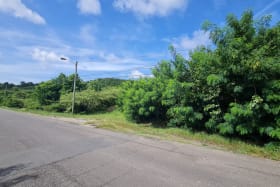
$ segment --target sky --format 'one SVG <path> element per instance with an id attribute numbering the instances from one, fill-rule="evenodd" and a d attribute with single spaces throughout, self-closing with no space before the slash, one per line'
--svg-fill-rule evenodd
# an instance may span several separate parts
<path id="1" fill-rule="evenodd" d="M 209 33 L 201 30 L 202 23 L 207 20 L 220 26 L 224 26 L 226 16 L 231 13 L 240 18 L 243 11 L 250 9 L 254 12 L 254 18 L 258 19 L 264 15 L 272 15 L 272 25 L 280 20 L 280 0 L 47 0 L 0 0 L 0 82 L 20 83 L 20 81 L 39 83 L 56 77 L 60 72 L 68 75 L 74 73 L 75 61 L 78 61 L 78 74 L 84 81 L 108 77 L 126 79 L 133 79 L 141 77 L 151 77 L 151 69 L 162 60 L 167 60 L 171 58 L 167 47 L 173 45 L 183 55 L 187 58 L 190 51 L 201 45 L 210 46 Z M 67 61 L 59 60 L 63 56 Z"/>

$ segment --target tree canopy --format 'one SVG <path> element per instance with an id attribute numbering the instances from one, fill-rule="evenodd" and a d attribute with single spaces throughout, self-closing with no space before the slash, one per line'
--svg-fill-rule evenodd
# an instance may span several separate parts
<path id="1" fill-rule="evenodd" d="M 207 21 L 202 28 L 209 32 L 214 47 L 199 47 L 190 53 L 190 58 L 186 59 L 181 55 L 172 47 L 169 48 L 174 59 L 167 61 L 162 61 L 153 69 L 154 78 L 148 79 L 144 79 L 123 85 L 124 90 L 121 96 L 121 108 L 129 118 L 140 122 L 150 120 L 167 120 L 166 125 L 189 128 L 195 130 L 203 130 L 213 133 L 218 133 L 229 136 L 239 136 L 247 138 L 260 138 L 266 140 L 280 140 L 280 36 L 280 23 L 270 27 L 271 16 L 265 16 L 258 20 L 254 20 L 253 11 L 245 11 L 239 20 L 235 15 L 228 15 L 225 27 L 220 27 Z"/>

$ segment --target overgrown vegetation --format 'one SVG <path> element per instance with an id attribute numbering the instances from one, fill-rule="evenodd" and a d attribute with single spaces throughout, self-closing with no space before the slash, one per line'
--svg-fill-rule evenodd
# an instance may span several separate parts
<path id="1" fill-rule="evenodd" d="M 12 84 L 7 82 L 5 83 L 0 83 L 0 105 L 11 107 L 22 108 L 24 107 L 27 108 L 34 103 L 32 102 L 33 98 L 33 92 L 36 85 L 35 83 L 29 82 L 27 83 L 22 81 L 19 85 Z"/>
<path id="2" fill-rule="evenodd" d="M 116 101 L 120 91 L 120 89 L 115 87 L 111 87 L 100 91 L 86 90 L 76 93 L 75 110 L 81 113 L 92 113 L 109 110 L 112 110 L 116 104 Z M 64 95 L 63 95 L 60 100 L 60 101 L 59 105 L 64 107 L 63 108 L 67 110 L 65 111 L 70 111 L 72 103 L 71 101 L 72 95 L 72 93 Z"/>
<path id="3" fill-rule="evenodd" d="M 179 54 L 173 46 L 169 47 L 173 59 L 161 61 L 152 71 L 154 77 L 130 81 L 115 79 L 99 79 L 87 82 L 78 77 L 77 82 L 77 90 L 75 106 L 75 113 L 86 114 L 113 110 L 116 104 L 128 120 L 140 123 L 151 123 L 161 127 L 156 130 L 162 132 L 177 131 L 181 133 L 185 132 L 190 137 L 192 133 L 212 137 L 216 136 L 229 141 L 237 139 L 259 145 L 266 145 L 266 149 L 279 153 L 280 135 L 280 23 L 270 27 L 271 16 L 266 16 L 254 21 L 252 11 L 245 11 L 239 20 L 233 15 L 228 16 L 224 28 L 208 22 L 203 25 L 205 32 L 209 32 L 213 42 L 213 46 L 201 46 L 190 53 L 188 60 Z M 61 112 L 70 112 L 74 75 L 67 76 L 61 73 L 59 76 L 51 80 L 37 84 L 23 82 L 19 85 L 5 83 L 0 85 L 0 104 L 4 106 L 22 108 Z M 110 128 L 122 128 L 122 124 L 116 121 Z M 156 128 L 150 127 L 144 132 L 150 134 Z M 143 127 L 136 127 L 132 128 L 142 131 Z M 101 126 L 106 128 L 106 123 Z"/>
<path id="4" fill-rule="evenodd" d="M 50 80 L 36 85 L 30 82 L 27 86 L 21 84 L 19 85 L 15 85 L 7 83 L 1 84 L 0 99 L 0 104 L 9 107 L 33 109 L 58 112 L 67 112 L 71 111 L 72 99 L 72 95 L 74 75 L 67 76 L 61 73 L 59 76 L 55 78 Z M 125 80 L 113 79 L 98 79 L 93 81 L 85 82 L 78 76 L 76 84 L 76 90 L 75 113 L 91 113 L 103 111 L 108 111 L 112 110 L 116 104 L 117 98 L 119 94 L 120 90 L 119 85 Z M 95 85 L 98 85 L 98 89 L 96 89 Z"/>
<path id="5" fill-rule="evenodd" d="M 280 137 L 280 48 L 280 23 L 272 27 L 268 25 L 271 17 L 267 16 L 257 21 L 253 21 L 253 15 L 252 11 L 246 11 L 239 20 L 233 15 L 227 16 L 226 26 L 222 27 L 209 23 L 204 23 L 204 28 L 210 35 L 215 47 L 208 47 L 202 46 L 191 52 L 188 60 L 184 58 L 171 46 L 170 49 L 173 59 L 169 61 L 161 61 L 153 71 L 154 79 L 144 79 L 124 84 L 122 93 L 120 97 L 120 107 L 127 117 L 138 122 L 149 122 L 161 120 L 166 121 L 166 127 L 181 127 L 197 131 L 205 131 L 209 133 L 216 133 L 230 137 L 239 137 L 261 143 L 279 141 Z"/>

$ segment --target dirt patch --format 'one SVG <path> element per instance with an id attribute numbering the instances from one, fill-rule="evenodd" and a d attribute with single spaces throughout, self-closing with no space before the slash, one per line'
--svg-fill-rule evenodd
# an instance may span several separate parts
<path id="1" fill-rule="evenodd" d="M 78 118 L 73 118 L 59 117 L 50 117 L 53 119 L 59 120 L 70 123 L 81 125 L 83 125 L 87 123 L 87 120 Z"/>

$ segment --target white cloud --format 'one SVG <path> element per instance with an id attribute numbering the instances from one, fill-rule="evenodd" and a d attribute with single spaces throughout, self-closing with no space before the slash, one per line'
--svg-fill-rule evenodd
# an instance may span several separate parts
<path id="1" fill-rule="evenodd" d="M 94 32 L 95 34 L 96 30 L 93 26 L 89 25 L 85 25 L 81 27 L 80 30 L 80 37 L 82 41 L 89 44 L 93 44 L 95 41 Z"/>
<path id="2" fill-rule="evenodd" d="M 100 61 L 92 61 L 84 62 L 86 61 L 81 61 L 79 64 L 79 70 L 94 72 L 119 72 L 129 70 L 133 68 L 133 67 L 125 65 L 126 64 L 113 64 L 108 62 Z"/>
<path id="3" fill-rule="evenodd" d="M 97 46 L 89 47 L 85 47 L 82 45 L 75 46 L 70 45 L 55 34 L 44 33 L 36 34 L 22 30 L 13 30 L 6 28 L 0 28 L 0 42 L 0 50 L 2 54 L 0 65 L 0 81 L 5 81 L 18 82 L 23 80 L 26 81 L 33 81 L 37 82 L 50 79 L 56 76 L 61 72 L 68 74 L 73 73 L 74 69 L 73 61 L 77 60 L 79 61 L 78 68 L 79 73 L 83 79 L 88 79 L 89 75 L 91 79 L 96 78 L 101 78 L 105 73 L 107 77 L 114 76 L 116 77 L 121 76 L 129 79 L 132 70 L 138 70 L 142 72 L 149 72 L 150 67 L 156 63 L 160 57 L 156 54 L 148 53 L 143 53 L 139 54 L 129 50 L 119 50 L 114 47 L 112 49 L 108 48 L 104 49 Z M 65 61 L 59 61 L 62 56 L 73 60 Z M 137 72 L 133 72 L 133 77 L 137 77 Z M 138 78 L 143 75 L 138 73 Z M 22 68 L 26 71 L 21 72 Z M 151 77 L 147 75 L 144 75 L 145 77 Z"/>
<path id="4" fill-rule="evenodd" d="M 117 9 L 121 11 L 130 11 L 136 14 L 136 15 L 145 16 L 151 16 L 155 15 L 160 16 L 165 16 L 176 10 L 183 10 L 186 8 L 188 0 L 115 0 L 113 4 L 113 6 Z"/>
<path id="5" fill-rule="evenodd" d="M 26 7 L 21 1 L 22 0 L 0 0 L 0 12 L 11 14 L 16 17 L 25 19 L 36 24 L 44 24 L 46 23 L 44 19 L 37 13 Z"/>
<path id="6" fill-rule="evenodd" d="M 80 69 L 87 71 L 96 71 L 94 72 L 103 71 L 108 71 L 115 72 L 126 71 L 138 68 L 143 68 L 143 65 L 148 62 L 134 57 L 129 57 L 117 56 L 116 54 L 112 53 L 107 53 L 103 51 L 100 51 L 97 55 L 96 53 L 94 60 L 81 60 L 80 65 Z"/>
<path id="7" fill-rule="evenodd" d="M 130 78 L 142 78 L 146 76 L 141 72 L 137 70 L 133 70 L 130 75 Z"/>
<path id="8" fill-rule="evenodd" d="M 52 51 L 49 52 L 49 51 L 42 50 L 37 48 L 35 48 L 32 53 L 32 58 L 35 60 L 37 60 L 41 62 L 59 62 L 60 58 L 63 57 L 68 58 L 63 55 L 59 55 Z"/>
<path id="9" fill-rule="evenodd" d="M 90 14 L 97 15 L 101 14 L 101 6 L 99 0 L 78 0 L 77 5 L 77 6 L 80 10 L 81 13 L 86 14 Z"/>
<path id="10" fill-rule="evenodd" d="M 199 46 L 203 46 L 201 45 L 207 46 L 211 44 L 211 41 L 209 37 L 209 32 L 207 32 L 200 30 L 198 30 L 193 32 L 192 37 L 186 36 L 181 37 L 173 39 L 173 42 L 172 42 L 175 48 L 177 48 L 181 50 L 184 50 L 189 51 L 194 49 Z"/>
<path id="11" fill-rule="evenodd" d="M 146 78 L 151 78 L 154 76 L 152 75 L 146 75 L 143 73 L 137 70 L 133 70 L 133 72 L 132 70 L 129 77 L 133 79 Z"/>
<path id="12" fill-rule="evenodd" d="M 118 56 L 113 53 L 107 53 L 103 51 L 98 54 L 98 58 L 99 58 L 103 61 L 107 63 L 120 64 L 126 64 L 127 66 L 134 65 L 139 65 L 145 63 L 144 61 L 138 58 L 129 56 Z"/>
<path id="13" fill-rule="evenodd" d="M 43 80 L 47 80 L 53 77 L 57 76 L 57 74 L 61 72 L 55 70 L 55 69 L 49 67 L 47 68 L 42 67 L 40 64 L 34 64 L 27 62 L 22 62 L 20 63 L 14 64 L 10 63 L 0 64 L 1 68 L 0 69 L 0 82 L 7 82 L 5 81 L 16 83 L 20 83 L 20 81 L 24 81 L 29 82 L 29 81 L 37 83 L 42 81 Z"/>

